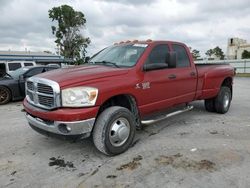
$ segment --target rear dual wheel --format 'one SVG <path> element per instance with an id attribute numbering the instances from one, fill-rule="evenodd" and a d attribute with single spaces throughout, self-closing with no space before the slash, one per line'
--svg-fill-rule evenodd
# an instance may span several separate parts
<path id="1" fill-rule="evenodd" d="M 9 89 L 3 86 L 0 86 L 0 105 L 1 105 L 5 104 L 9 102 L 11 98 L 11 93 Z"/>
<path id="2" fill-rule="evenodd" d="M 222 86 L 218 94 L 215 98 L 210 99 L 206 99 L 205 102 L 205 107 L 207 111 L 211 112 L 215 112 L 223 114 L 227 112 L 229 110 L 232 98 L 232 93 L 230 88 L 226 86 Z"/>

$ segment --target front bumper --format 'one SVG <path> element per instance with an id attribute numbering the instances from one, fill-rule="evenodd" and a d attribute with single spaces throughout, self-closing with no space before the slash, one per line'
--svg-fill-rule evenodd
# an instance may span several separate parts
<path id="1" fill-rule="evenodd" d="M 60 121 L 48 121 L 40 119 L 41 118 L 34 117 L 31 115 L 27 113 L 26 112 L 26 117 L 29 123 L 32 127 L 35 127 L 42 130 L 60 135 L 68 136 L 72 136 L 81 135 L 85 137 L 87 137 L 89 136 L 91 132 L 95 122 L 95 118 L 79 121 L 66 122 Z"/>
<path id="2" fill-rule="evenodd" d="M 72 109 L 70 108 L 64 108 L 58 109 L 51 111 L 43 110 L 39 108 L 35 107 L 28 103 L 26 98 L 23 103 L 26 113 L 26 118 L 30 126 L 38 132 L 44 134 L 51 136 L 57 135 L 65 137 L 77 136 L 83 138 L 90 136 L 92 130 L 95 122 L 95 118 L 98 112 L 99 107 L 83 108 Z"/>

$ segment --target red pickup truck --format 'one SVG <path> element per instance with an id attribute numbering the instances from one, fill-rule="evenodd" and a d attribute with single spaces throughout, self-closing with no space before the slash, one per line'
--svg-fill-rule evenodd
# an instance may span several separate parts
<path id="1" fill-rule="evenodd" d="M 26 117 L 31 127 L 42 134 L 70 138 L 85 138 L 91 135 L 94 143 L 98 150 L 108 155 L 114 155 L 119 154 L 127 150 L 133 141 L 136 128 L 141 128 L 142 124 L 153 123 L 179 113 L 192 109 L 189 103 L 195 100 L 205 100 L 205 107 L 208 112 L 226 113 L 229 109 L 232 98 L 234 70 L 230 65 L 226 64 L 194 64 L 191 53 L 186 45 L 182 43 L 169 41 L 149 41 L 129 41 L 116 44 L 106 48 L 94 55 L 86 65 L 62 69 L 53 71 L 29 78 L 26 84 L 26 97 L 23 104 L 26 111 Z"/>

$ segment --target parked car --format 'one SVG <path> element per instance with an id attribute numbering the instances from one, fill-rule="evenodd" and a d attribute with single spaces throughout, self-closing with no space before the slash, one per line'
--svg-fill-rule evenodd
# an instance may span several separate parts
<path id="1" fill-rule="evenodd" d="M 187 104 L 195 100 L 205 100 L 205 106 L 208 112 L 226 113 L 229 109 L 232 100 L 234 69 L 228 64 L 194 64 L 189 48 L 183 43 L 168 41 L 136 41 L 116 44 L 105 49 L 98 53 L 90 60 L 88 65 L 58 70 L 33 77 L 27 80 L 27 95 L 23 103 L 26 111 L 26 116 L 30 126 L 37 131 L 46 135 L 57 136 L 69 138 L 73 137 L 84 138 L 92 135 L 94 144 L 98 150 L 108 155 L 114 155 L 119 154 L 127 150 L 132 143 L 134 138 L 136 128 L 141 128 L 142 124 L 146 124 L 153 123 L 179 113 L 191 110 L 193 107 Z"/>
<path id="2" fill-rule="evenodd" d="M 4 62 L 0 62 L 0 78 L 4 76 L 7 73 L 8 74 L 18 69 L 19 68 L 29 66 L 36 66 L 36 62 L 32 61 L 8 61 Z"/>
<path id="3" fill-rule="evenodd" d="M 20 100 L 24 98 L 25 96 L 25 82 L 28 78 L 38 74 L 52 70 L 57 69 L 57 67 L 39 66 L 31 66 L 27 67 L 23 67 L 18 69 L 17 70 L 5 75 L 4 77 L 0 78 L 0 105 L 8 103 L 10 101 Z"/>

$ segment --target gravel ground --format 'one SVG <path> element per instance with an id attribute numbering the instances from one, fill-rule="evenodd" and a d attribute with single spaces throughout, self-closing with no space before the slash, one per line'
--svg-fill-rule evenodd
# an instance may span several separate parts
<path id="1" fill-rule="evenodd" d="M 107 157 L 97 151 L 94 147 L 90 139 L 75 143 L 46 137 L 38 134 L 30 128 L 25 120 L 21 102 L 17 102 L 6 105 L 0 107 L 0 187 L 119 187 L 172 187 L 209 187 L 213 188 L 230 187 L 250 187 L 250 78 L 236 78 L 234 88 L 234 98 L 229 112 L 224 115 L 206 112 L 202 101 L 193 102 L 195 108 L 191 111 L 176 116 L 164 121 L 145 127 L 142 131 L 138 131 L 133 145 L 126 153 L 113 157 Z"/>

